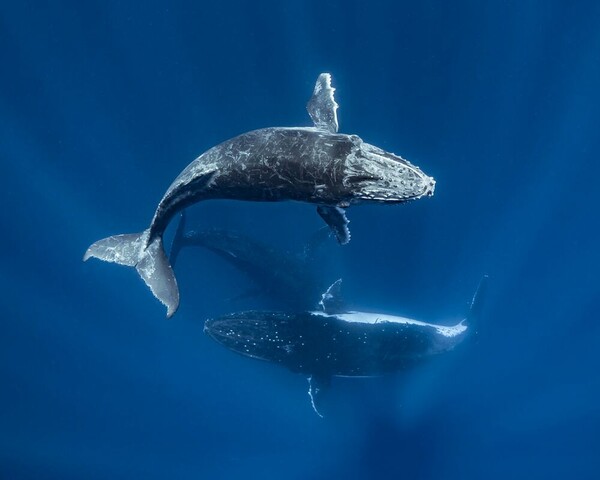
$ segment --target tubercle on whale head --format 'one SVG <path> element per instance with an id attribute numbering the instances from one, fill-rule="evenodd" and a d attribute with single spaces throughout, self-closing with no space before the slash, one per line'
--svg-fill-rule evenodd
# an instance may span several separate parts
<path id="1" fill-rule="evenodd" d="M 400 203 L 428 196 L 433 196 L 435 188 L 435 180 L 427 175 L 418 167 L 399 156 L 364 142 L 360 142 L 346 159 L 344 185 L 352 191 L 352 203 L 365 202 Z"/>

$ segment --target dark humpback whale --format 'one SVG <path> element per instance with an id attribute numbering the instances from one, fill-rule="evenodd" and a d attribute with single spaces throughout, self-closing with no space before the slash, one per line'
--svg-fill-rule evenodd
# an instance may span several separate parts
<path id="1" fill-rule="evenodd" d="M 176 271 L 176 263 L 182 249 L 193 247 L 201 247 L 213 253 L 232 265 L 248 277 L 252 285 L 248 291 L 236 297 L 260 296 L 269 299 L 273 307 L 296 311 L 314 308 L 314 300 L 325 289 L 323 257 L 319 252 L 330 235 L 326 226 L 310 236 L 300 252 L 296 253 L 283 251 L 241 233 L 220 229 L 192 230 L 186 226 L 185 212 L 182 212 L 181 218 L 176 230 L 169 257 L 172 266 Z"/>
<path id="2" fill-rule="evenodd" d="M 340 309 L 339 289 L 341 281 L 335 282 L 322 297 L 320 304 L 322 310 L 293 313 L 260 311 L 250 311 L 234 313 L 206 321 L 204 331 L 212 338 L 230 350 L 248 357 L 263 360 L 284 366 L 293 372 L 305 375 L 309 378 L 309 395 L 314 409 L 320 416 L 317 406 L 319 394 L 329 385 L 333 376 L 358 377 L 378 376 L 407 369 L 432 357 L 451 350 L 470 334 L 476 333 L 487 277 L 483 277 L 473 298 L 469 314 L 461 321 L 452 325 L 429 323 L 400 316 Z"/>
<path id="3" fill-rule="evenodd" d="M 167 316 L 171 317 L 179 306 L 179 291 L 174 274 L 164 251 L 162 237 L 170 221 L 176 213 L 197 202 L 210 199 L 230 199 L 250 201 L 274 201 L 293 200 L 317 204 L 318 213 L 331 228 L 341 244 L 348 243 L 350 236 L 344 209 L 351 205 L 369 202 L 388 203 L 392 204 L 405 202 L 434 194 L 435 181 L 405 159 L 367 143 L 357 136 L 338 133 L 337 104 L 334 99 L 330 75 L 326 73 L 319 76 L 307 108 L 314 123 L 314 127 L 266 128 L 242 134 L 208 150 L 187 166 L 172 183 L 159 203 L 148 229 L 140 233 L 113 236 L 97 241 L 89 247 L 84 256 L 84 260 L 93 257 L 109 262 L 134 267 L 155 296 L 167 307 Z"/>

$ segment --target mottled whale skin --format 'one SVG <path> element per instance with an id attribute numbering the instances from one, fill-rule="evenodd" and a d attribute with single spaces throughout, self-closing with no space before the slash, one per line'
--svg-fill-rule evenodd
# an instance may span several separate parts
<path id="1" fill-rule="evenodd" d="M 174 216 L 182 210 L 197 202 L 212 199 L 229 199 L 249 201 L 275 201 L 292 200 L 317 204 L 318 212 L 333 231 L 341 245 L 351 240 L 345 210 L 348 206 L 363 203 L 401 203 L 434 194 L 435 181 L 405 159 L 367 143 L 357 136 L 338 133 L 337 108 L 329 74 L 320 74 L 307 108 L 314 123 L 313 127 L 286 127 L 266 128 L 245 133 L 209 149 L 186 167 L 173 182 L 161 199 L 148 229 L 141 233 L 112 236 L 96 242 L 89 247 L 84 256 L 84 260 L 93 257 L 106 261 L 134 267 L 154 294 L 167 308 L 167 316 L 173 315 L 179 304 L 179 292 L 174 274 L 164 251 L 162 239 L 163 233 Z"/>
<path id="2" fill-rule="evenodd" d="M 466 338 L 476 332 L 487 277 L 483 277 L 473 299 L 469 316 L 452 325 L 429 323 L 404 317 L 370 312 L 336 310 L 339 306 L 339 280 L 323 296 L 320 310 L 293 313 L 283 312 L 251 311 L 234 313 L 206 321 L 204 329 L 206 334 L 230 350 L 245 356 L 281 365 L 296 373 L 305 374 L 309 379 L 309 393 L 313 407 L 317 411 L 318 394 L 326 388 L 334 376 L 353 377 L 378 376 L 410 368 L 432 357 L 453 349 Z"/>

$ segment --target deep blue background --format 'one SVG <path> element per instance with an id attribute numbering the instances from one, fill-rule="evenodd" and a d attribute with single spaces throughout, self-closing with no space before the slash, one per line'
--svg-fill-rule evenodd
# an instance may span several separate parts
<path id="1" fill-rule="evenodd" d="M 343 0 L 300 2 L 118 2 L 0 2 L 0 143 L 1 199 L 0 478 L 462 478 L 599 478 L 600 424 L 599 214 L 598 189 L 600 146 L 600 6 L 599 2 L 495 1 L 352 2 Z M 177 266 L 183 304 L 172 321 L 131 269 L 80 259 L 88 245 L 101 237 L 146 229 L 158 199 L 179 171 L 202 151 L 240 132 L 267 126 L 310 125 L 304 107 L 319 72 L 331 71 L 337 91 L 341 129 L 409 159 L 438 180 L 435 197 L 401 207 L 363 207 L 349 210 L 353 239 L 347 247 L 330 246 L 338 276 L 343 275 L 347 297 L 357 305 L 438 321 L 460 317 L 482 273 L 492 276 L 480 340 L 412 372 L 380 380 L 335 380 L 322 420 L 309 409 L 306 380 L 277 367 L 237 357 L 202 335 L 203 319 L 241 307 L 227 300 L 247 288 L 247 280 L 221 261 L 201 251 L 186 251 Z M 295 250 L 322 223 L 310 205 L 213 202 L 193 207 L 195 225 L 231 227 L 284 249 Z"/>

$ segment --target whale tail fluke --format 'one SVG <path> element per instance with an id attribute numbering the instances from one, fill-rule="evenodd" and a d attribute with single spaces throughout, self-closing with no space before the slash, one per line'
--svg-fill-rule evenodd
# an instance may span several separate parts
<path id="1" fill-rule="evenodd" d="M 156 237 L 148 244 L 149 229 L 141 233 L 117 235 L 100 240 L 91 245 L 86 252 L 83 258 L 84 262 L 92 257 L 105 261 L 136 268 L 138 273 L 157 299 L 161 301 L 167 308 L 167 317 L 171 317 L 177 309 L 179 304 L 179 293 L 177 283 L 171 266 L 163 248 L 162 237 Z"/>

